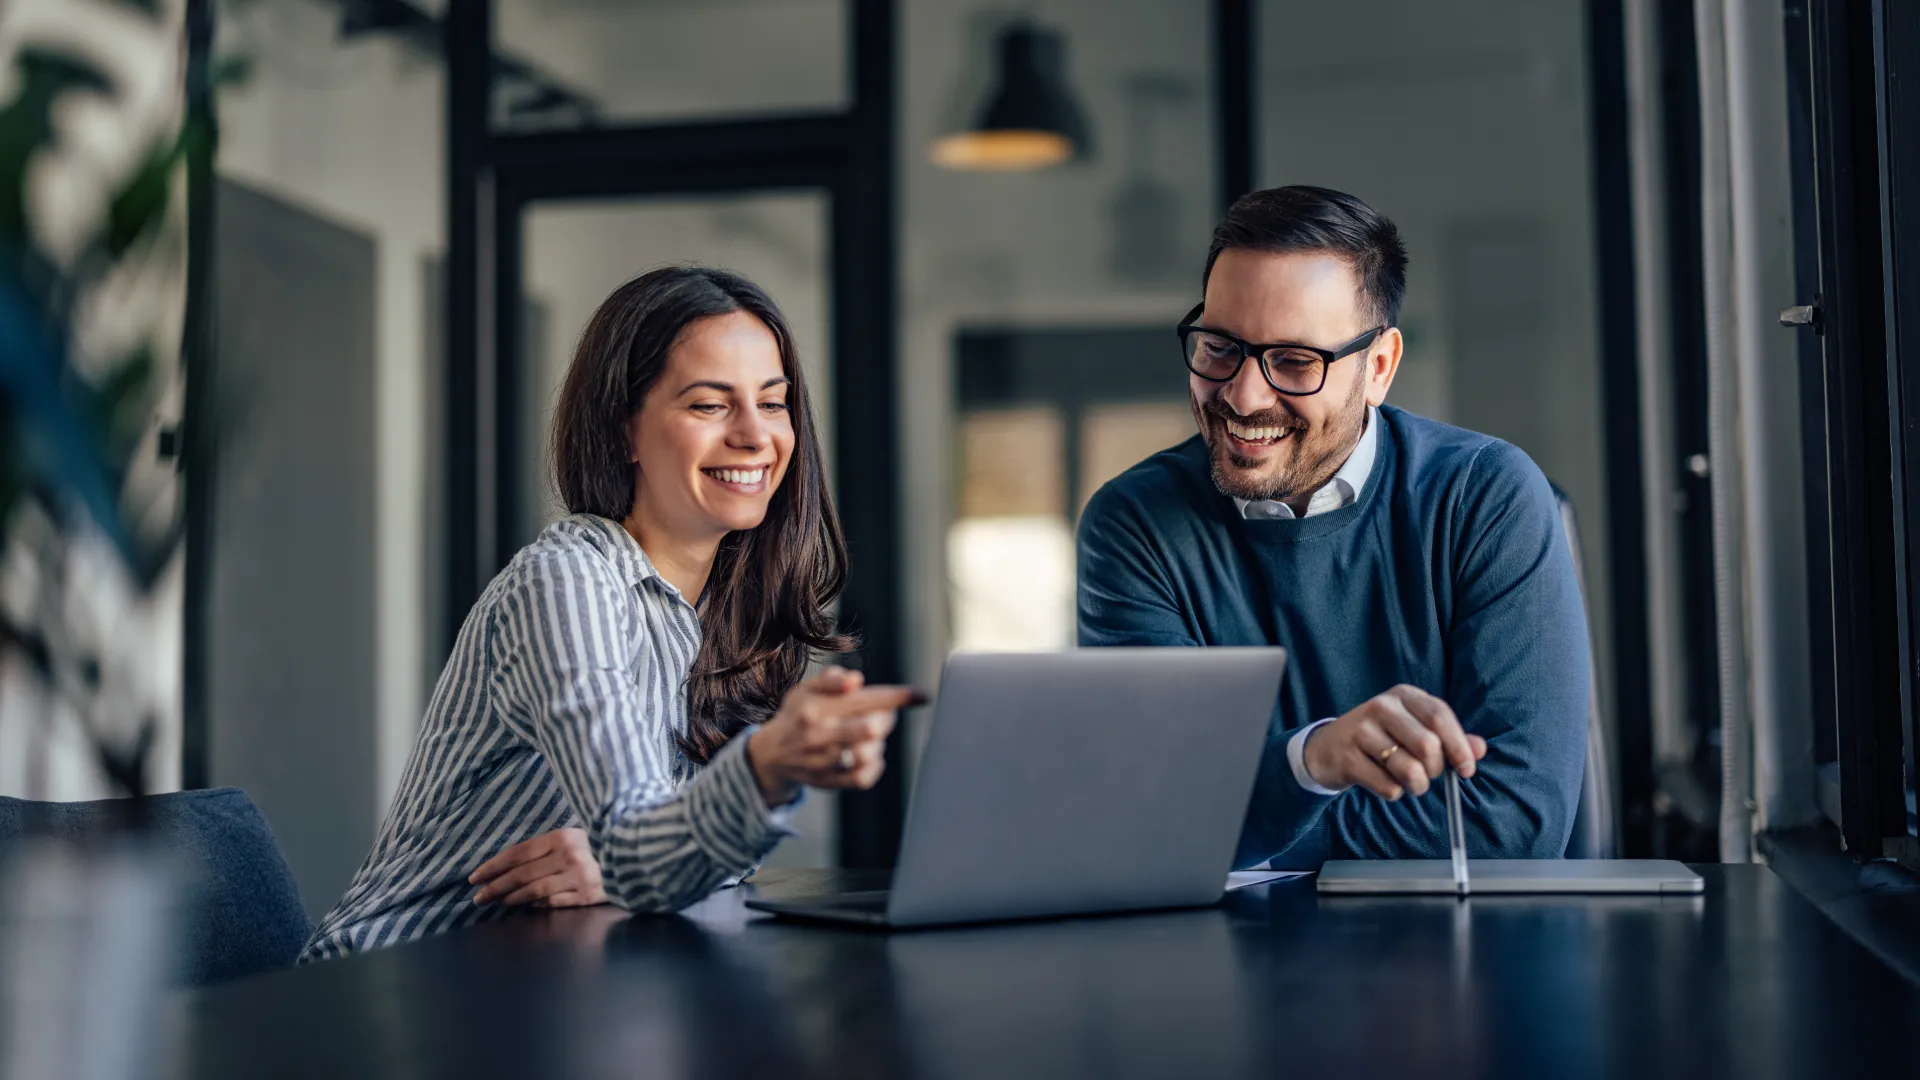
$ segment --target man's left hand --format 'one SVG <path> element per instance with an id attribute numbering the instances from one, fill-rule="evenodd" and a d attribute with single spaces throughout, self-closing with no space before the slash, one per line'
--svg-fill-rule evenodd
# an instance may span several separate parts
<path id="1" fill-rule="evenodd" d="M 1453 711 L 1443 700 L 1412 685 L 1397 685 L 1335 720 L 1311 732 L 1302 751 L 1306 770 L 1316 783 L 1336 791 L 1359 785 L 1392 802 L 1406 792 L 1419 796 L 1450 766 L 1464 778 L 1473 776 L 1476 762 L 1488 752 L 1485 738 L 1465 733 Z"/>

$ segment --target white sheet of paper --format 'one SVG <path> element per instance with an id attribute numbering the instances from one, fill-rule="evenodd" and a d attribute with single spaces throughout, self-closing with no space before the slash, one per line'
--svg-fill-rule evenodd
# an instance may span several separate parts
<path id="1" fill-rule="evenodd" d="M 1248 870 L 1229 872 L 1225 890 L 1230 891 L 1242 888 L 1282 880 L 1288 880 L 1309 875 L 1310 871 Z"/>

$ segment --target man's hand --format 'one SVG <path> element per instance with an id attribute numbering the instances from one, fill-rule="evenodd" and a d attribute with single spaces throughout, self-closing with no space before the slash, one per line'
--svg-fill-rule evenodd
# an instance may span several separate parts
<path id="1" fill-rule="evenodd" d="M 1411 685 L 1400 685 L 1380 694 L 1341 717 L 1312 731 L 1303 749 L 1303 759 L 1310 776 L 1321 786 L 1338 791 L 1358 784 L 1390 801 L 1399 799 L 1403 791 L 1422 796 L 1447 767 L 1455 768 L 1464 779 L 1474 774 L 1475 762 L 1486 755 L 1487 745 L 1482 737 L 1465 733 L 1451 708 L 1439 698 Z"/>

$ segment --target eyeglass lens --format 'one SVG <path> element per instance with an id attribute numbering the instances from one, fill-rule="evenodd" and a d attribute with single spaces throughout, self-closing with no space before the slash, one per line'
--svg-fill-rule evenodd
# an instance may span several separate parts
<path id="1" fill-rule="evenodd" d="M 1306 349 L 1271 349 L 1263 357 L 1267 376 L 1278 389 L 1289 392 L 1310 393 L 1318 389 L 1323 377 L 1324 358 Z M 1242 353 L 1239 346 L 1229 339 L 1203 331 L 1195 331 L 1187 336 L 1186 343 L 1188 367 L 1204 378 L 1222 381 L 1232 378 L 1240 365 Z"/>

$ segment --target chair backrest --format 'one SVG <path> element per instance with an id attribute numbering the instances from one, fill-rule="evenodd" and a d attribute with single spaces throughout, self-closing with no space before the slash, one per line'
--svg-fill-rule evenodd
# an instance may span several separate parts
<path id="1" fill-rule="evenodd" d="M 1589 661 L 1594 675 L 1590 682 L 1587 751 L 1582 790 L 1574 825 L 1565 855 L 1569 858 L 1604 859 L 1617 857 L 1616 800 L 1608 734 L 1599 706 L 1597 669 L 1593 664 L 1590 627 Z M 1585 597 L 1583 552 L 1573 506 L 1567 494 L 1554 484 L 1553 490 L 1584 601 Z"/>
<path id="2" fill-rule="evenodd" d="M 140 809 L 156 843 L 181 865 L 186 881 L 176 982 L 197 986 L 292 964 L 312 930 L 292 874 L 264 816 L 241 789 L 227 788 L 170 793 L 143 798 Z M 127 799 L 55 804 L 0 797 L 0 845 L 26 835 L 81 842 L 97 839 L 120 827 L 130 808 Z"/>

